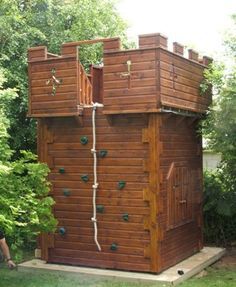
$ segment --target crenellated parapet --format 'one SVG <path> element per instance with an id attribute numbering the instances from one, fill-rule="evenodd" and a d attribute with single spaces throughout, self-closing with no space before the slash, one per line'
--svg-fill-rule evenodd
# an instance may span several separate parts
<path id="1" fill-rule="evenodd" d="M 173 43 L 173 51 L 168 51 L 168 38 L 160 33 L 139 35 L 139 48 L 134 50 L 123 50 L 104 53 L 104 112 L 108 114 L 147 112 L 160 112 L 164 109 L 169 108 L 195 113 L 205 113 L 211 101 L 211 93 L 207 93 L 203 95 L 200 92 L 200 85 L 204 78 L 203 73 L 212 60 L 205 55 L 201 60 L 197 51 L 189 49 L 187 59 L 185 56 L 185 50 L 184 46 L 176 42 Z"/>
<path id="2" fill-rule="evenodd" d="M 166 109 L 174 109 L 192 113 L 205 113 L 211 102 L 211 94 L 210 89 L 204 94 L 200 93 L 200 85 L 204 78 L 203 73 L 213 59 L 206 57 L 200 58 L 198 52 L 192 49 L 187 50 L 188 57 L 185 57 L 185 47 L 177 42 L 173 42 L 173 51 L 168 51 L 168 38 L 160 33 L 139 35 L 139 48 L 130 50 L 122 50 L 120 38 L 99 39 L 65 43 L 61 47 L 61 55 L 56 55 L 48 52 L 46 47 L 42 46 L 30 48 L 28 52 L 30 97 L 29 98 L 29 117 L 59 117 L 80 115 L 82 107 L 97 101 L 104 103 L 104 114 L 135 113 L 145 113 L 162 112 Z M 103 45 L 103 67 L 96 67 L 91 64 L 91 70 L 88 75 L 79 60 L 79 49 L 81 45 L 88 45 L 101 42 Z"/>

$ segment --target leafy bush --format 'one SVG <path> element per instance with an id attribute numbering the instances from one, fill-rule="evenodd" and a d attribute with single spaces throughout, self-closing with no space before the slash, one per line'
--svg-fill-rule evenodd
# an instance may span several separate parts
<path id="1" fill-rule="evenodd" d="M 224 166 L 213 172 L 206 171 L 204 174 L 204 205 L 203 209 L 204 213 L 204 229 L 205 241 L 209 243 L 213 243 L 219 245 L 228 245 L 235 241 L 236 239 L 236 193 L 227 188 L 227 180 L 225 176 L 224 170 Z"/>
<path id="2" fill-rule="evenodd" d="M 228 36 L 225 43 L 228 59 L 225 63 L 230 63 L 230 65 L 226 66 L 216 64 L 212 66 L 210 70 L 205 73 L 208 84 L 212 84 L 216 95 L 207 118 L 202 124 L 204 137 L 208 142 L 208 148 L 216 152 L 221 153 L 222 159 L 220 168 L 214 173 L 209 173 L 205 175 L 205 230 L 207 239 L 218 243 L 222 242 L 225 244 L 236 240 L 236 163 L 236 76 L 236 38 L 235 34 L 236 22 L 236 15 L 232 16 L 233 22 L 232 32 L 228 31 Z"/>
<path id="3" fill-rule="evenodd" d="M 17 257 L 20 257 L 20 251 L 25 244 L 31 242 L 40 231 L 50 232 L 56 225 L 56 221 L 52 215 L 51 208 L 54 202 L 52 198 L 47 196 L 50 188 L 46 178 L 48 174 L 49 170 L 45 164 L 37 163 L 37 157 L 30 152 L 25 151 L 21 153 L 21 157 L 16 161 L 11 161 L 11 156 L 13 152 L 9 147 L 8 140 L 9 136 L 7 130 L 9 123 L 5 115 L 5 105 L 15 97 L 15 91 L 10 89 L 3 89 L 4 77 L 0 70 L 0 226 L 5 232 L 9 240 L 11 249 L 16 253 Z"/>

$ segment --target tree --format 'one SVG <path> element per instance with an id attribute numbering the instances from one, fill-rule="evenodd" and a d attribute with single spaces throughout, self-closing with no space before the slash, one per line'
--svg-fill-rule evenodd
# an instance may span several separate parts
<path id="1" fill-rule="evenodd" d="M 16 91 L 12 89 L 2 89 L 5 79 L 0 69 L 0 212 L 0 225 L 4 230 L 10 241 L 11 249 L 15 250 L 17 255 L 25 243 L 29 243 L 41 231 L 51 232 L 55 227 L 57 222 L 52 215 L 51 208 L 54 202 L 52 198 L 47 196 L 49 191 L 49 184 L 46 179 L 49 170 L 46 165 L 38 163 L 36 156 L 29 152 L 23 152 L 20 158 L 14 162 L 10 161 L 12 151 L 8 144 L 8 140 L 9 136 L 7 130 L 10 122 L 6 119 L 5 113 L 6 107 L 11 101 L 17 97 Z"/>
<path id="2" fill-rule="evenodd" d="M 223 69 L 221 64 L 213 66 L 211 70 L 206 72 L 207 81 L 215 87 L 217 93 L 207 119 L 203 124 L 204 137 L 208 139 L 210 148 L 215 151 L 221 153 L 222 157 L 221 163 L 217 171 L 212 174 L 207 174 L 205 178 L 205 225 L 212 229 L 209 233 L 213 237 L 217 238 L 224 242 L 236 240 L 236 163 L 236 34 L 231 34 L 225 42 L 230 64 Z M 236 16 L 233 16 L 234 24 L 234 28 L 236 28 Z"/>
<path id="3" fill-rule="evenodd" d="M 46 45 L 51 53 L 58 53 L 61 43 L 70 41 L 74 41 L 97 38 L 118 36 L 125 37 L 125 33 L 126 25 L 119 16 L 112 0 L 73 0 L 69 1 L 57 0 L 0 0 L 0 64 L 6 71 L 7 81 L 4 87 L 16 88 L 18 96 L 10 105 L 6 113 L 10 121 L 10 145 L 16 151 L 18 156 L 21 149 L 26 149 L 35 150 L 35 121 L 26 117 L 27 111 L 27 97 L 28 93 L 27 76 L 27 48 L 39 45 Z M 79 57 L 83 60 L 97 61 L 99 54 L 96 48 L 92 47 L 88 50 L 83 48 Z"/>
<path id="4" fill-rule="evenodd" d="M 216 89 L 218 95 L 215 98 L 208 119 L 204 125 L 204 129 L 205 137 L 209 140 L 209 144 L 212 149 L 222 154 L 222 163 L 221 168 L 226 172 L 225 175 L 229 184 L 227 188 L 236 193 L 236 115 L 236 35 L 230 35 L 225 42 L 229 58 L 230 56 L 230 66 L 225 66 L 224 71 L 222 65 L 216 64 L 210 73 L 207 71 L 207 78 Z M 235 27 L 236 27 L 236 14 L 233 18 Z"/>

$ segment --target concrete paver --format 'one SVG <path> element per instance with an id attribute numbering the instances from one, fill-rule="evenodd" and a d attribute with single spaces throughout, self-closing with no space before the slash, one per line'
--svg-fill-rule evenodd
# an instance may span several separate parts
<path id="1" fill-rule="evenodd" d="M 70 272 L 105 278 L 107 279 L 111 278 L 120 280 L 125 281 L 129 281 L 157 283 L 162 283 L 166 285 L 175 285 L 197 274 L 221 258 L 225 253 L 225 249 L 221 248 L 213 247 L 204 247 L 201 251 L 181 262 L 157 275 L 153 274 L 112 270 L 92 268 L 87 268 L 83 267 L 62 265 L 54 264 L 49 264 L 44 261 L 38 259 L 34 259 L 20 264 L 18 268 L 35 268 L 49 270 L 59 271 Z"/>

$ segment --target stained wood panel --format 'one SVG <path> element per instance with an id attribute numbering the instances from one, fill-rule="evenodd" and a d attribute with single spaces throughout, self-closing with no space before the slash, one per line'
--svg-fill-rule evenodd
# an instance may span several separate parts
<path id="1" fill-rule="evenodd" d="M 180 116 L 170 116 L 169 118 L 165 117 L 162 118 L 162 125 L 160 129 L 160 139 L 162 143 L 162 151 L 160 163 L 160 167 L 162 176 L 161 191 L 163 195 L 163 211 L 159 218 L 164 229 L 164 234 L 160 249 L 161 255 L 161 265 L 165 268 L 174 264 L 196 252 L 202 247 L 202 228 L 198 225 L 202 215 L 201 205 L 202 191 L 202 154 L 198 152 L 201 145 L 201 138 L 198 133 L 197 122 L 195 122 L 190 125 L 188 119 Z"/>
<path id="2" fill-rule="evenodd" d="M 29 48 L 29 74 L 30 84 L 29 115 L 38 117 L 55 116 L 70 116 L 79 114 L 79 105 L 87 105 L 97 101 L 105 104 L 104 113 L 109 114 L 134 113 L 147 113 L 158 112 L 164 107 L 168 107 L 200 113 L 205 113 L 211 102 L 210 86 L 206 94 L 200 95 L 200 85 L 203 80 L 203 72 L 209 62 L 204 56 L 202 61 L 198 60 L 198 54 L 191 49 L 188 60 L 184 57 L 182 52 L 171 52 L 167 50 L 167 37 L 157 34 L 152 36 L 148 35 L 141 36 L 139 49 L 129 50 L 120 50 L 118 42 L 108 39 L 103 41 L 104 45 L 104 68 L 92 66 L 89 77 L 79 62 L 77 47 L 81 42 L 62 44 L 62 55 L 58 56 L 46 52 L 46 47 Z M 93 43 L 92 39 L 85 44 Z M 56 92 L 58 97 L 52 97 Z"/>
<path id="3" fill-rule="evenodd" d="M 119 41 L 115 39 L 104 43 L 104 67 L 92 67 L 88 77 L 76 57 L 78 43 L 63 44 L 61 57 L 47 53 L 45 47 L 33 49 L 29 55 L 30 95 L 29 103 L 31 116 L 41 117 L 38 127 L 38 152 L 40 160 L 48 163 L 50 170 L 51 194 L 55 200 L 54 213 L 58 221 L 58 227 L 54 235 L 46 234 L 42 236 L 41 245 L 43 253 L 43 258 L 51 262 L 158 273 L 202 248 L 202 177 L 201 138 L 197 132 L 197 120 L 191 112 L 191 118 L 164 113 L 162 108 L 173 108 L 200 113 L 204 113 L 211 101 L 210 93 L 200 96 L 199 89 L 205 66 L 198 62 L 198 54 L 191 51 L 189 59 L 185 59 L 180 52 L 174 53 L 167 51 L 167 38 L 159 34 L 143 35 L 140 39 L 140 49 L 123 51 L 119 50 Z M 92 132 L 92 109 L 85 106 L 78 119 L 78 105 L 89 104 L 96 101 L 104 104 L 104 108 L 98 108 L 96 115 L 96 151 L 106 150 L 107 154 L 103 157 L 98 156 L 97 163 L 98 182 L 97 199 L 98 240 L 103 250 L 99 252 L 94 241 L 92 194 L 93 177 Z M 81 137 L 87 137 L 88 143 L 81 143 Z M 65 234 L 60 234 L 60 227 L 65 228 Z M 110 249 L 115 242 L 117 250 Z M 57 85 L 55 79 L 63 79 Z M 120 187 L 118 182 L 123 182 L 124 186 Z M 56 93 L 51 95 L 55 87 Z"/>
<path id="4" fill-rule="evenodd" d="M 103 259 L 104 265 L 108 268 L 116 261 L 124 270 L 127 263 L 134 266 L 129 270 L 139 270 L 135 262 L 139 262 L 140 266 L 146 266 L 144 270 L 150 271 L 150 259 L 144 256 L 146 247 L 149 243 L 150 239 L 149 231 L 144 230 L 144 217 L 149 214 L 149 204 L 143 200 L 143 189 L 147 187 L 149 180 L 149 176 L 144 170 L 144 161 L 148 153 L 148 147 L 142 143 L 142 130 L 147 127 L 147 118 L 139 115 L 123 116 L 118 116 L 111 127 L 99 108 L 96 116 L 97 136 L 97 150 L 106 149 L 107 153 L 106 157 L 98 159 L 98 176 L 99 188 L 97 194 L 97 205 L 103 205 L 102 213 L 97 212 L 98 226 L 98 239 L 102 247 L 103 252 L 99 253 L 93 239 L 92 206 L 93 158 L 91 153 L 92 143 L 92 132 L 91 109 L 85 109 L 83 115 L 83 125 L 81 126 L 71 119 L 52 119 L 48 122 L 53 139 L 47 145 L 47 155 L 52 158 L 53 164 L 49 178 L 52 184 L 51 193 L 55 201 L 54 211 L 58 221 L 58 230 L 55 236 L 54 248 L 49 251 L 49 262 L 60 262 L 61 253 L 65 257 L 71 258 L 71 263 L 78 264 L 85 261 L 91 266 L 102 267 L 93 263 Z M 59 227 L 63 227 L 67 230 L 65 237 L 59 234 Z M 79 142 L 82 136 L 88 137 L 88 143 L 84 145 Z M 84 182 L 80 177 L 86 173 L 89 177 L 88 182 Z M 121 180 L 126 182 L 125 187 L 120 190 L 118 184 Z M 110 249 L 113 242 L 119 247 L 116 251 Z M 123 214 L 128 214 L 128 222 L 123 219 Z M 69 191 L 69 195 L 64 194 L 65 189 Z M 59 172 L 63 166 L 64 173 Z"/>
<path id="5" fill-rule="evenodd" d="M 157 61 L 156 50 L 137 50 L 112 53 L 104 53 L 104 102 L 105 106 L 104 113 L 117 113 L 122 109 L 125 111 L 140 111 L 150 107 L 156 108 L 157 96 Z M 127 66 L 130 62 L 130 67 Z"/>
<path id="6" fill-rule="evenodd" d="M 208 107 L 211 102 L 211 95 L 208 94 L 204 95 L 200 95 L 200 85 L 203 80 L 203 72 L 205 67 L 193 61 L 188 60 L 181 56 L 173 54 L 171 52 L 162 49 L 160 52 L 160 70 L 161 96 L 161 101 L 162 105 L 177 108 L 181 108 L 187 110 L 195 111 L 203 114 Z"/>
<path id="7" fill-rule="evenodd" d="M 29 116 L 34 117 L 45 117 L 68 116 L 78 115 L 79 113 L 78 105 L 85 104 L 91 104 L 92 98 L 92 85 L 86 74 L 85 70 L 76 57 L 68 57 L 58 56 L 52 57 L 47 54 L 43 55 L 41 57 L 32 58 L 32 53 L 35 57 L 35 51 L 29 48 L 29 90 L 30 94 L 29 103 Z"/>
<path id="8" fill-rule="evenodd" d="M 156 112 L 163 107 L 170 107 L 200 113 L 205 113 L 211 102 L 211 94 L 208 92 L 202 95 L 200 93 L 200 85 L 203 80 L 203 72 L 206 67 L 197 60 L 192 58 L 186 59 L 182 55 L 168 51 L 165 46 L 156 44 L 159 40 L 154 43 L 145 45 L 136 50 L 120 51 L 104 54 L 104 98 L 105 108 L 104 112 L 107 114 L 132 113 L 136 111 L 143 112 Z M 130 73 L 128 71 L 127 61 L 131 62 Z M 147 34 L 142 40 L 149 42 Z"/>

